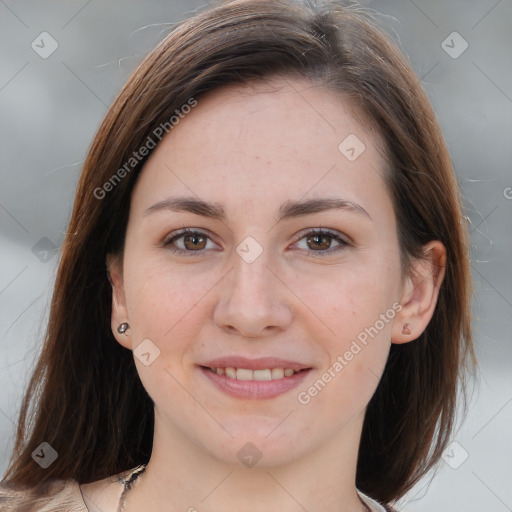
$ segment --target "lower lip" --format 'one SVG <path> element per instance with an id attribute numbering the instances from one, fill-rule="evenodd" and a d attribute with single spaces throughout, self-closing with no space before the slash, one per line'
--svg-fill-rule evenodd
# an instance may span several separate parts
<path id="1" fill-rule="evenodd" d="M 199 367 L 203 373 L 218 389 L 231 396 L 244 399 L 263 399 L 275 397 L 288 391 L 298 386 L 305 378 L 311 369 L 306 369 L 292 375 L 292 376 L 274 380 L 259 381 L 253 380 L 242 380 L 234 379 L 215 373 L 204 367 Z"/>

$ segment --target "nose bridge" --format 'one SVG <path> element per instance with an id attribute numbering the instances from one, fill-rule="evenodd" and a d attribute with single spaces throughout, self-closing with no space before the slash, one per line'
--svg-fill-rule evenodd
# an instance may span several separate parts
<path id="1" fill-rule="evenodd" d="M 269 278 L 272 274 L 267 267 L 271 264 L 272 257 L 270 245 L 270 237 L 260 228 L 252 227 L 246 231 L 251 234 L 248 234 L 235 247 L 232 255 L 233 273 L 232 279 L 236 283 L 236 287 L 252 286 L 256 289 L 264 290 L 269 283 Z"/>
<path id="2" fill-rule="evenodd" d="M 234 329 L 244 336 L 257 336 L 261 335 L 270 328 L 283 328 L 291 321 L 291 311 L 286 299 L 286 291 L 282 289 L 284 285 L 274 276 L 275 270 L 270 270 L 273 259 L 268 248 L 264 248 L 264 242 L 262 236 L 258 242 L 255 237 L 247 237 L 233 250 L 231 270 L 227 278 L 215 311 L 215 320 L 218 325 L 225 328 Z"/>
<path id="3" fill-rule="evenodd" d="M 231 298 L 235 301 L 238 299 L 243 300 L 243 303 L 258 308 L 255 312 L 260 311 L 269 306 L 269 302 L 273 301 L 273 297 L 277 292 L 275 284 L 272 278 L 273 275 L 268 268 L 271 260 L 269 250 L 263 248 L 263 242 L 259 243 L 252 237 L 248 237 L 237 246 L 233 256 L 233 265 L 231 274 Z"/>
<path id="4" fill-rule="evenodd" d="M 233 266 L 232 277 L 234 289 L 234 293 L 248 293 L 252 290 L 256 293 L 264 293 L 270 290 L 270 277 L 272 274 L 268 268 L 270 259 L 267 250 L 262 250 L 258 255 L 254 247 L 245 242 L 240 244 L 233 256 Z M 249 297 L 255 294 L 249 293 Z"/>

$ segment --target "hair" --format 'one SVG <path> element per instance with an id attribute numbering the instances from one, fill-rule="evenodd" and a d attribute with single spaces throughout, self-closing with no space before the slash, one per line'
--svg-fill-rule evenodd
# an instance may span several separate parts
<path id="1" fill-rule="evenodd" d="M 89 149 L 77 187 L 73 212 L 62 249 L 43 347 L 26 390 L 19 415 L 15 444 L 4 481 L 23 486 L 35 486 L 59 477 L 85 483 L 101 479 L 149 461 L 153 442 L 154 404 L 139 380 L 132 353 L 118 344 L 111 330 L 112 291 L 106 268 L 106 254 L 122 254 L 133 186 L 152 149 L 99 200 L 97 191 L 107 183 L 154 134 L 155 129 L 164 124 L 192 98 L 198 101 L 206 94 L 227 85 L 281 77 L 307 79 L 354 100 L 365 119 L 369 119 L 384 141 L 389 170 L 385 180 L 393 203 L 404 270 L 408 269 L 413 258 L 421 257 L 423 244 L 439 239 L 447 249 L 446 272 L 432 319 L 418 339 L 407 344 L 392 344 L 385 370 L 365 415 L 357 464 L 356 487 L 376 500 L 387 502 L 400 498 L 438 462 L 454 431 L 460 398 L 467 399 L 458 392 L 475 360 L 471 336 L 470 311 L 472 289 L 468 248 L 468 235 L 459 191 L 442 133 L 421 83 L 397 47 L 361 7 L 331 3 L 316 7 L 284 0 L 238 0 L 219 3 L 178 24 L 138 66 L 111 105 Z M 58 452 L 58 458 L 45 470 L 35 463 L 30 454 L 44 440 Z"/>

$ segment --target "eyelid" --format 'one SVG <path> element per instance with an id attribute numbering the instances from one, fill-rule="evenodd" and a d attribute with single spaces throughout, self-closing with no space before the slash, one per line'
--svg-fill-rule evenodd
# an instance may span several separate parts
<path id="1" fill-rule="evenodd" d="M 335 239 L 338 239 L 348 245 L 354 245 L 353 240 L 347 235 L 334 229 L 321 227 L 314 228 L 308 228 L 300 232 L 296 236 L 296 242 L 308 235 L 313 234 L 318 234 L 327 235 Z"/>
<path id="2" fill-rule="evenodd" d="M 213 238 L 213 237 L 209 231 L 203 228 L 185 227 L 173 231 L 164 237 L 163 243 L 167 243 L 173 239 L 183 235 L 195 234 L 199 234 Z"/>

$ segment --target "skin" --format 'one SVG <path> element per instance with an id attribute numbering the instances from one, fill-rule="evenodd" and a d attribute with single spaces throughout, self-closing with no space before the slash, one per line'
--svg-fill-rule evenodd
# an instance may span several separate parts
<path id="1" fill-rule="evenodd" d="M 414 262 L 412 278 L 401 274 L 396 219 L 383 177 L 387 166 L 378 149 L 380 138 L 362 125 L 350 102 L 329 90 L 298 79 L 277 78 L 267 82 L 228 86 L 206 96 L 160 143 L 145 166 L 133 192 L 123 257 L 109 256 L 108 267 L 113 289 L 112 330 L 118 342 L 131 351 L 148 338 L 161 352 L 149 367 L 134 358 L 142 383 L 155 404 L 155 432 L 152 456 L 145 472 L 127 496 L 126 512 L 148 510 L 222 512 L 279 510 L 285 512 L 301 510 L 331 512 L 366 510 L 356 493 L 355 478 L 358 446 L 366 407 L 377 386 L 392 343 L 409 343 L 419 336 L 431 319 L 444 273 L 445 251 L 441 242 L 431 242 L 424 248 L 427 260 Z M 303 385 L 274 398 L 258 400 L 233 398 L 216 389 L 196 366 L 217 356 L 234 354 L 250 357 L 275 356 L 299 361 L 313 368 Z M 350 348 L 352 341 L 398 302 L 402 308 L 306 406 L 297 400 L 298 392 L 306 390 Z M 280 205 L 288 200 L 340 198 L 360 205 L 368 214 L 332 209 L 276 222 Z M 171 196 L 191 196 L 222 205 L 227 215 L 224 221 L 164 209 L 145 214 L 149 207 Z M 107 510 L 115 510 L 119 490 L 97 482 L 81 487 L 86 496 Z M 337 147 L 350 134 L 355 134 L 367 147 L 355 161 L 349 161 Z M 262 252 L 251 264 L 242 259 L 235 249 L 249 235 L 262 247 Z M 253 468 L 244 467 L 236 454 L 247 442 L 252 442 L 263 456 Z M 342 245 L 332 237 L 308 242 L 307 231 L 327 227 L 351 243 Z M 205 232 L 206 239 L 179 238 L 168 245 L 163 244 L 184 226 Z M 131 325 L 126 334 L 119 334 L 116 327 L 124 321 Z M 173 247 L 189 251 L 187 256 L 172 252 Z M 401 334 L 405 322 L 412 333 Z"/>

